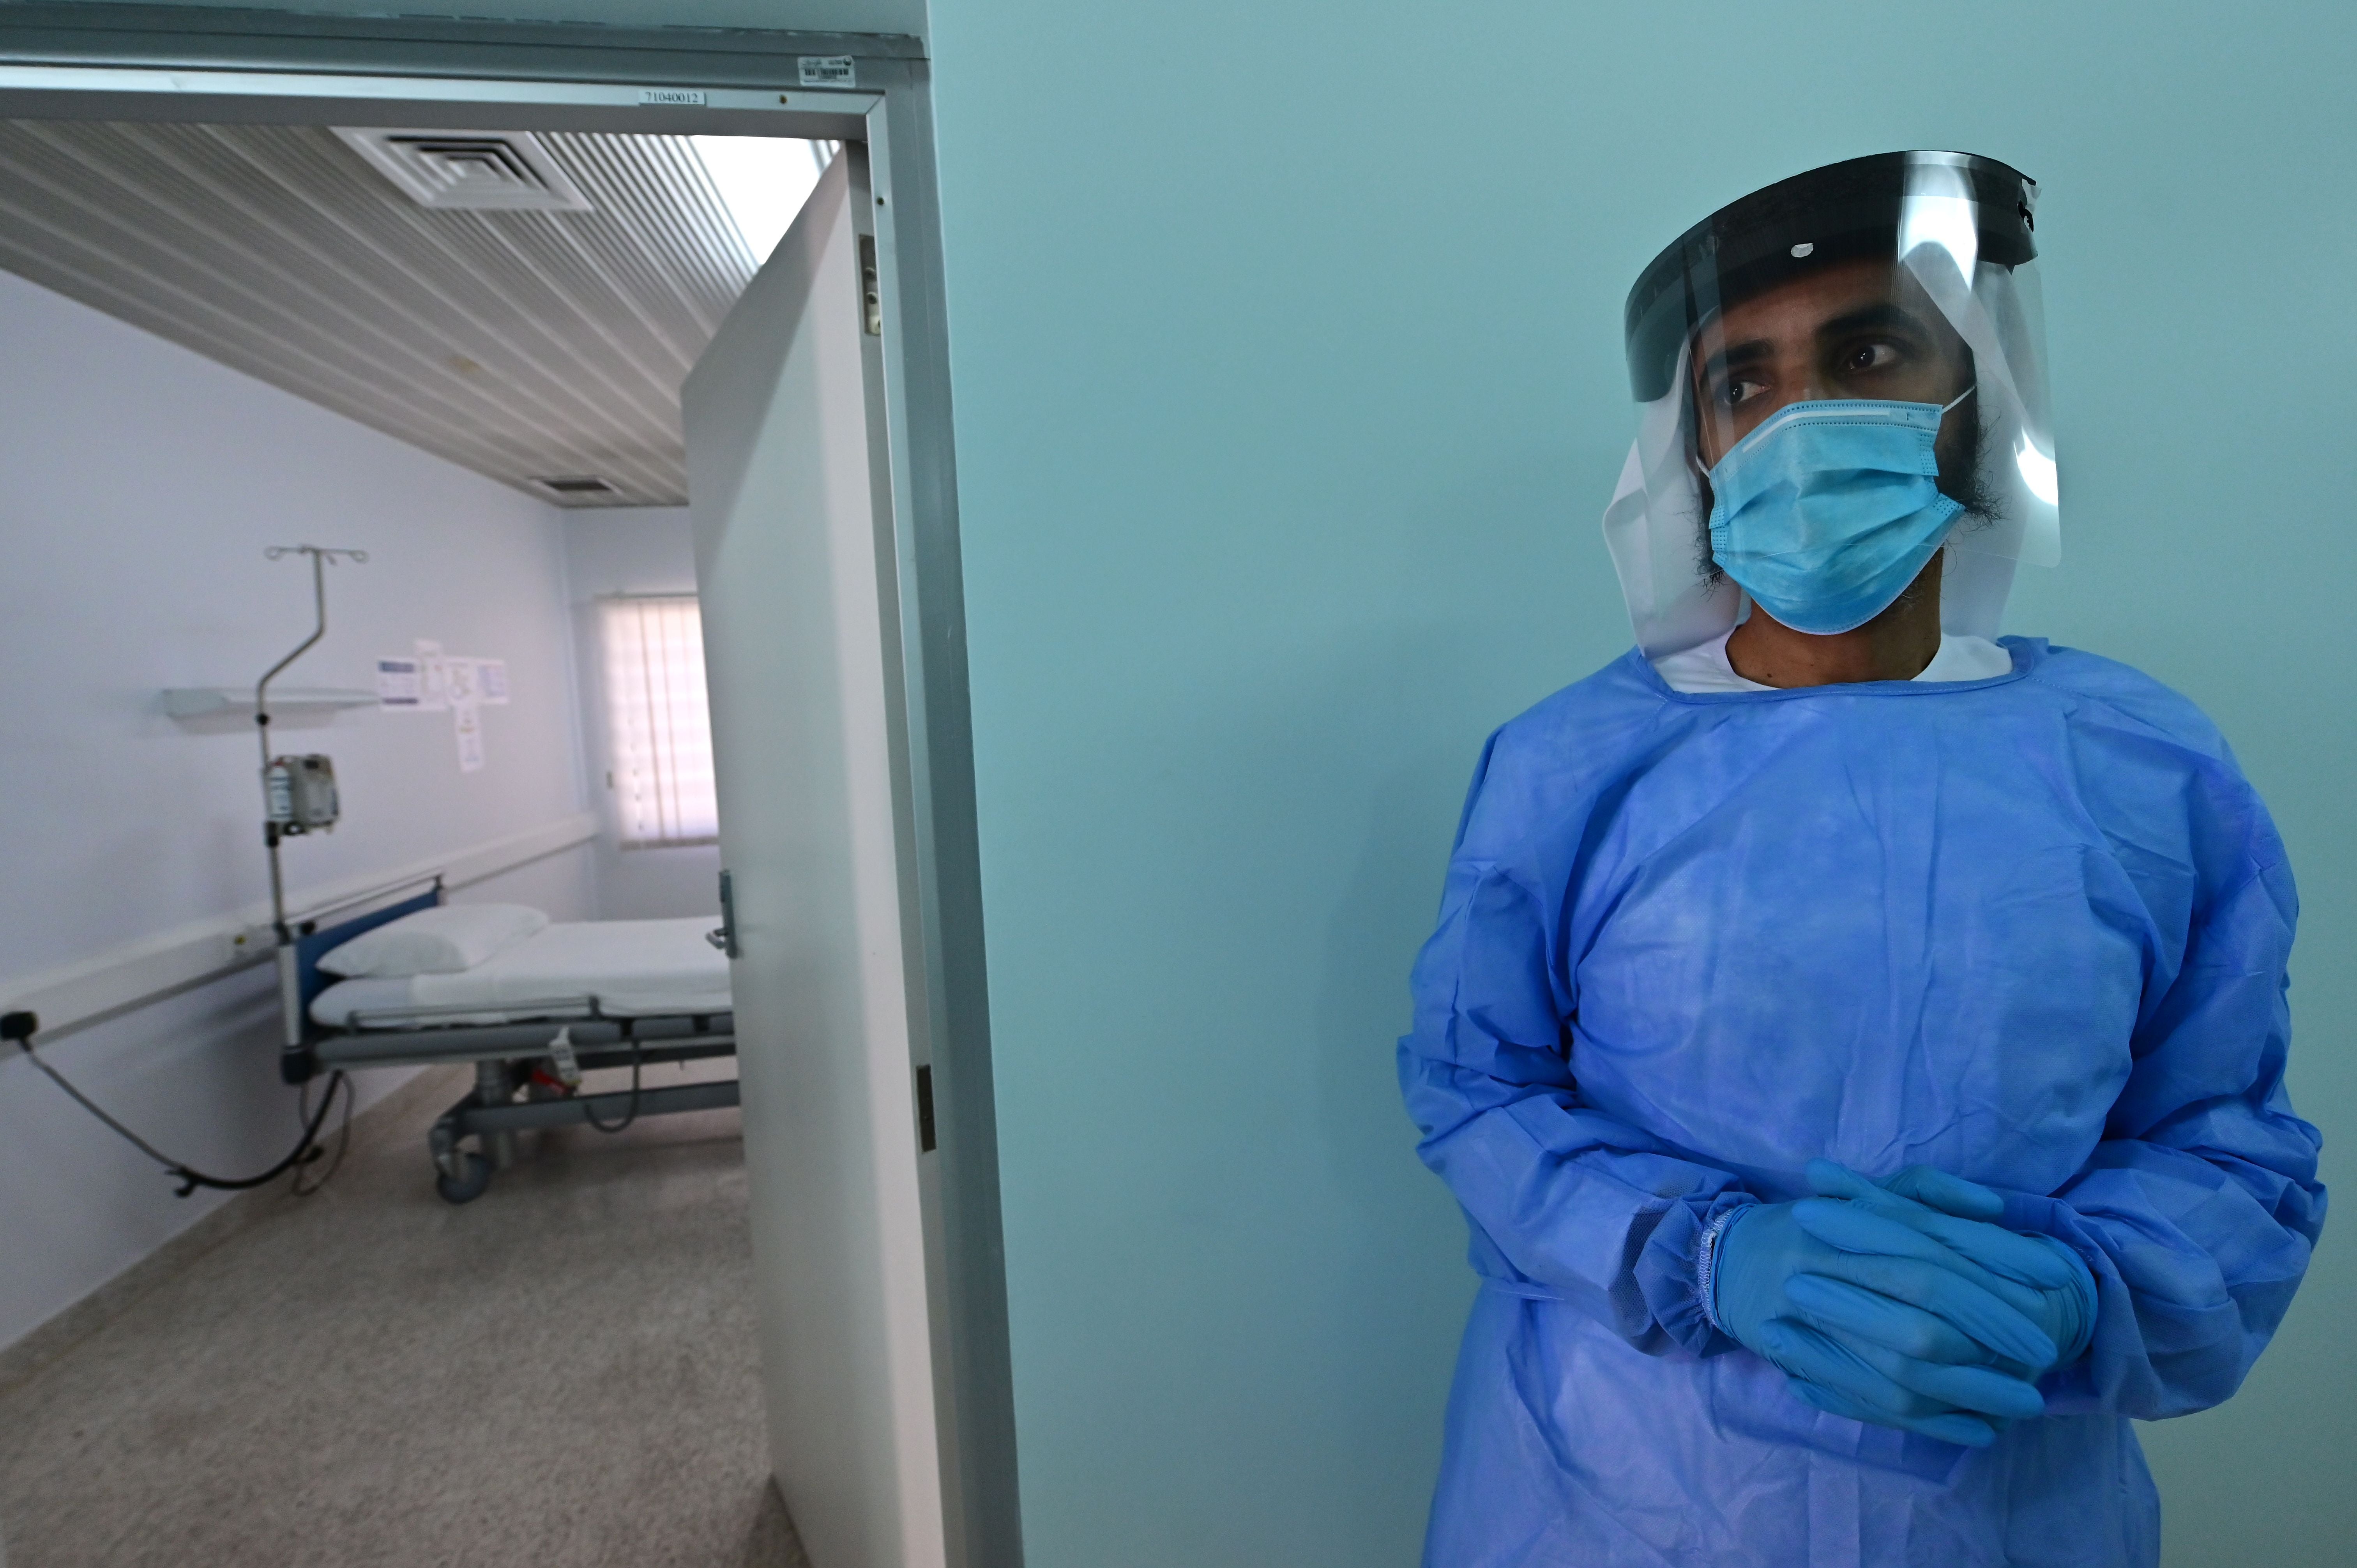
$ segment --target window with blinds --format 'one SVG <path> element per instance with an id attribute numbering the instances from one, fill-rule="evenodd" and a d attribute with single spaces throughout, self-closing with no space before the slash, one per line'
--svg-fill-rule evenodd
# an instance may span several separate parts
<path id="1" fill-rule="evenodd" d="M 601 602 L 612 791 L 618 806 L 623 848 L 716 843 L 716 801 L 698 602 L 694 596 L 615 597 Z"/>

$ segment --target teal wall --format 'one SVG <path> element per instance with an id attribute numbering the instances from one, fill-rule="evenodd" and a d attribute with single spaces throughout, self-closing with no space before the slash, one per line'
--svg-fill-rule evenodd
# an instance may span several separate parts
<path id="1" fill-rule="evenodd" d="M 2281 820 L 2305 892 L 2294 1090 L 2345 1184 L 2356 1139 L 2356 925 L 2350 429 L 2357 424 L 2357 38 L 2346 5 L 1751 5 L 1072 4 L 936 0 L 932 8 L 1025 1517 L 1032 1568 L 1369 1568 L 1414 1561 L 1467 1281 L 1454 1207 L 1415 1163 L 1390 1077 L 1407 965 L 1430 918 L 1462 784 L 1488 728 L 1623 650 L 1628 628 L 1596 523 L 1632 430 L 1617 328 L 1624 290 L 1657 247 L 1722 201 L 1802 167 L 1893 146 L 1960 146 L 2005 157 L 2038 176 L 2066 495 L 2066 564 L 2024 574 L 2012 626 L 2126 658 L 2189 692 L 2222 722 Z M 2171 1563 L 2341 1563 L 2357 1530 L 2351 1250 L 2334 1235 L 2276 1349 L 2233 1406 L 2147 1434 L 2168 1497 Z"/>

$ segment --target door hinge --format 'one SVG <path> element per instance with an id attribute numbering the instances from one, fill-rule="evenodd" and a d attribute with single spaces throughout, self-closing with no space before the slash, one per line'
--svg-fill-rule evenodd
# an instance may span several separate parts
<path id="1" fill-rule="evenodd" d="M 920 1153 L 931 1153 L 936 1149 L 936 1128 L 931 1069 L 929 1064 L 916 1067 L 916 1094 Z"/>
<path id="2" fill-rule="evenodd" d="M 868 336 L 881 336 L 883 321 L 880 300 L 880 290 L 876 238 L 871 234 L 861 234 L 859 240 L 864 328 Z"/>

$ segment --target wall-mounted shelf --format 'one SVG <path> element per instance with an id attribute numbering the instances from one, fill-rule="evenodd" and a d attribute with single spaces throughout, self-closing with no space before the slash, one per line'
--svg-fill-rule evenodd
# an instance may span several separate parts
<path id="1" fill-rule="evenodd" d="M 174 718 L 189 718 L 237 712 L 252 713 L 255 706 L 253 687 L 169 688 L 162 693 L 164 712 Z M 329 710 L 376 706 L 378 700 L 375 693 L 355 689 L 316 687 L 286 687 L 272 690 L 269 700 L 273 710 Z"/>

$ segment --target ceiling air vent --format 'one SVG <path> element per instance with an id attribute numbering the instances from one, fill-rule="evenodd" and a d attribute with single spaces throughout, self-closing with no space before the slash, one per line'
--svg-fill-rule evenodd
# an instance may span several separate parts
<path id="1" fill-rule="evenodd" d="M 334 133 L 419 204 L 429 208 L 482 210 L 591 210 L 592 204 L 531 133 L 339 128 Z"/>
<path id="2" fill-rule="evenodd" d="M 554 476 L 535 478 L 533 482 L 559 499 L 576 501 L 619 497 L 623 493 L 617 486 L 597 476 Z"/>

